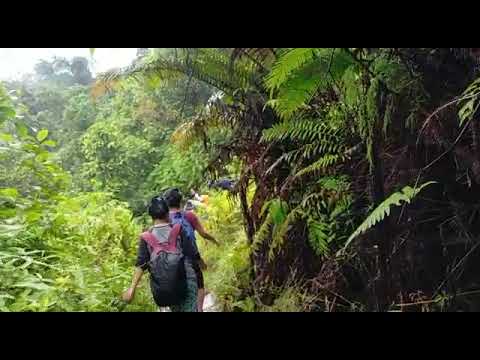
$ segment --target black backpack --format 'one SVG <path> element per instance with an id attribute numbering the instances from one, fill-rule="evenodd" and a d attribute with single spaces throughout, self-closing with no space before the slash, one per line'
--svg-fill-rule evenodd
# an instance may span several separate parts
<path id="1" fill-rule="evenodd" d="M 150 286 L 155 303 L 160 307 L 176 305 L 180 304 L 185 298 L 186 294 L 186 286 L 185 259 L 181 249 L 178 245 L 178 241 L 181 230 L 181 224 L 175 224 L 170 231 L 167 243 L 160 243 L 152 232 L 144 232 L 141 237 L 151 247 L 151 256 L 149 265 L 150 275 Z"/>

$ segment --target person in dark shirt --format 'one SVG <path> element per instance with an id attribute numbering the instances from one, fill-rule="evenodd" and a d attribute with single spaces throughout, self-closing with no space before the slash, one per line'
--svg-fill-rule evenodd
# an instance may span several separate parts
<path id="1" fill-rule="evenodd" d="M 198 311 L 202 313 L 205 294 L 203 274 L 202 269 L 206 270 L 206 265 L 197 250 L 199 262 L 193 264 L 197 275 L 198 299 Z M 218 246 L 220 245 L 215 238 L 205 230 L 197 216 L 191 211 L 185 211 L 183 214 L 185 220 L 189 222 L 195 232 L 196 231 L 205 239 L 212 242 Z M 172 219 L 177 213 L 182 212 L 181 207 L 182 195 L 178 189 L 170 189 L 164 195 L 170 210 L 170 218 Z"/>
<path id="2" fill-rule="evenodd" d="M 187 293 L 185 299 L 180 305 L 170 306 L 171 312 L 197 312 L 197 298 L 198 294 L 197 279 L 197 275 L 194 269 L 194 264 L 198 262 L 198 254 L 194 245 L 188 238 L 183 228 L 180 234 L 180 246 L 185 257 L 185 269 L 187 284 Z M 153 226 L 150 230 L 159 242 L 167 242 L 171 229 L 169 217 L 169 208 L 166 201 L 160 197 L 155 197 L 152 200 L 148 210 L 149 214 L 152 218 L 153 222 Z M 128 303 L 132 301 L 134 297 L 136 289 L 143 275 L 144 271 L 149 269 L 149 265 L 151 256 L 151 249 L 147 242 L 140 238 L 136 264 L 136 268 L 130 288 L 123 293 L 123 300 Z"/>
<path id="3" fill-rule="evenodd" d="M 209 188 L 225 190 L 232 191 L 235 185 L 235 183 L 233 180 L 227 179 L 221 179 L 215 182 L 211 180 L 208 184 Z"/>

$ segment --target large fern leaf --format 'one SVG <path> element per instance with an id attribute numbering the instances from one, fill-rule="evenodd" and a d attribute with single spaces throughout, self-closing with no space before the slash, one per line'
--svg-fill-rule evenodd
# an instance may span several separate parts
<path id="1" fill-rule="evenodd" d="M 109 74 L 99 76 L 97 82 L 97 88 L 113 82 L 130 78 L 146 80 L 148 81 L 152 79 L 169 80 L 184 76 L 192 77 L 227 93 L 231 93 L 240 88 L 247 88 L 250 86 L 255 86 L 257 73 L 255 66 L 252 62 L 242 59 L 238 60 L 232 65 L 229 53 L 220 49 L 210 48 L 201 48 L 196 49 L 181 49 L 181 55 L 167 58 L 158 54 L 128 68 L 119 70 Z"/>
<path id="2" fill-rule="evenodd" d="M 311 218 L 308 222 L 309 240 L 310 244 L 318 255 L 327 255 L 329 252 L 329 244 L 331 241 L 331 236 L 329 233 L 329 229 L 328 224 L 323 222 L 312 219 Z"/>
<path id="3" fill-rule="evenodd" d="M 462 99 L 460 103 L 461 107 L 459 111 L 460 125 L 463 125 L 464 122 L 470 120 L 476 113 L 480 105 L 479 98 L 480 100 L 480 78 L 469 85 L 462 95 Z"/>
<path id="4" fill-rule="evenodd" d="M 364 221 L 351 235 L 348 239 L 345 245 L 345 248 L 358 236 L 363 233 L 364 233 L 378 223 L 384 220 L 384 218 L 390 215 L 390 210 L 392 206 L 400 206 L 402 202 L 410 203 L 414 199 L 416 195 L 426 187 L 437 182 L 431 181 L 416 188 L 413 188 L 409 186 L 404 187 L 401 191 L 395 192 L 374 209 L 372 212 Z"/>
<path id="5" fill-rule="evenodd" d="M 271 214 L 268 213 L 265 219 L 260 227 L 256 232 L 251 247 L 253 252 L 254 252 L 258 251 L 259 247 L 268 237 L 271 233 L 273 225 L 273 220 Z"/>
<path id="6" fill-rule="evenodd" d="M 344 158 L 340 155 L 336 154 L 326 154 L 312 164 L 304 168 L 296 173 L 294 177 L 299 177 L 314 173 L 320 173 L 329 167 L 339 162 Z"/>
<path id="7" fill-rule="evenodd" d="M 282 246 L 285 240 L 285 238 L 290 227 L 292 225 L 297 221 L 303 217 L 304 215 L 303 209 L 297 207 L 288 213 L 284 220 L 281 224 L 276 225 L 274 229 L 273 228 L 272 240 L 269 251 L 269 260 L 271 261 L 275 255 Z"/>
<path id="8" fill-rule="evenodd" d="M 262 141 L 270 142 L 275 141 L 282 141 L 288 138 L 294 140 L 304 142 L 311 142 L 315 140 L 321 140 L 330 141 L 333 143 L 342 137 L 340 135 L 343 131 L 343 129 L 330 126 L 330 125 L 318 120 L 306 119 L 307 120 L 299 119 L 291 119 L 283 121 L 264 131 L 262 137 Z"/>
<path id="9" fill-rule="evenodd" d="M 274 66 L 266 82 L 267 89 L 271 91 L 272 98 L 274 90 L 278 90 L 278 94 L 272 99 L 268 103 L 282 118 L 289 118 L 304 106 L 308 104 L 314 95 L 320 90 L 324 90 L 329 86 L 338 82 L 341 78 L 343 74 L 350 66 L 354 65 L 353 59 L 344 51 L 340 49 L 316 48 L 311 48 L 307 49 L 294 49 L 282 55 Z"/>
<path id="10" fill-rule="evenodd" d="M 273 90 L 277 89 L 286 82 L 289 77 L 307 64 L 311 63 L 314 60 L 321 49 L 317 48 L 293 48 L 285 51 L 272 67 L 272 71 L 266 78 L 265 82 L 267 89 Z"/>

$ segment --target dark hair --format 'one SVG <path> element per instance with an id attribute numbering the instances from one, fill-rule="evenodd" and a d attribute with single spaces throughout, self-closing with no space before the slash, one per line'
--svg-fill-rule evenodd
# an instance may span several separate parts
<path id="1" fill-rule="evenodd" d="M 185 211 L 189 211 L 194 209 L 194 203 L 193 205 L 192 201 L 188 200 L 190 201 L 187 201 L 187 202 L 184 209 Z"/>
<path id="2" fill-rule="evenodd" d="M 182 195 L 178 189 L 177 188 L 173 188 L 166 191 L 164 195 L 166 201 L 169 207 L 176 207 L 176 208 L 180 207 L 180 206 L 182 199 Z"/>
<path id="3" fill-rule="evenodd" d="M 150 216 L 154 219 L 165 219 L 168 217 L 169 213 L 169 207 L 165 199 L 159 196 L 153 198 L 152 199 L 148 208 L 148 212 Z"/>

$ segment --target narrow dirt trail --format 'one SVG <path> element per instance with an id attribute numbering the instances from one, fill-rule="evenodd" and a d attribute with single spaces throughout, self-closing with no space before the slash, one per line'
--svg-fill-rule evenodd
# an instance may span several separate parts
<path id="1" fill-rule="evenodd" d="M 207 293 L 209 294 L 205 295 L 203 310 L 205 312 L 220 312 L 215 296 L 211 293 Z M 161 308 L 157 311 L 160 312 L 171 312 L 169 308 Z"/>
<path id="2" fill-rule="evenodd" d="M 219 312 L 218 308 L 218 304 L 216 302 L 215 296 L 211 293 L 209 293 L 205 296 L 203 310 L 205 312 Z"/>

